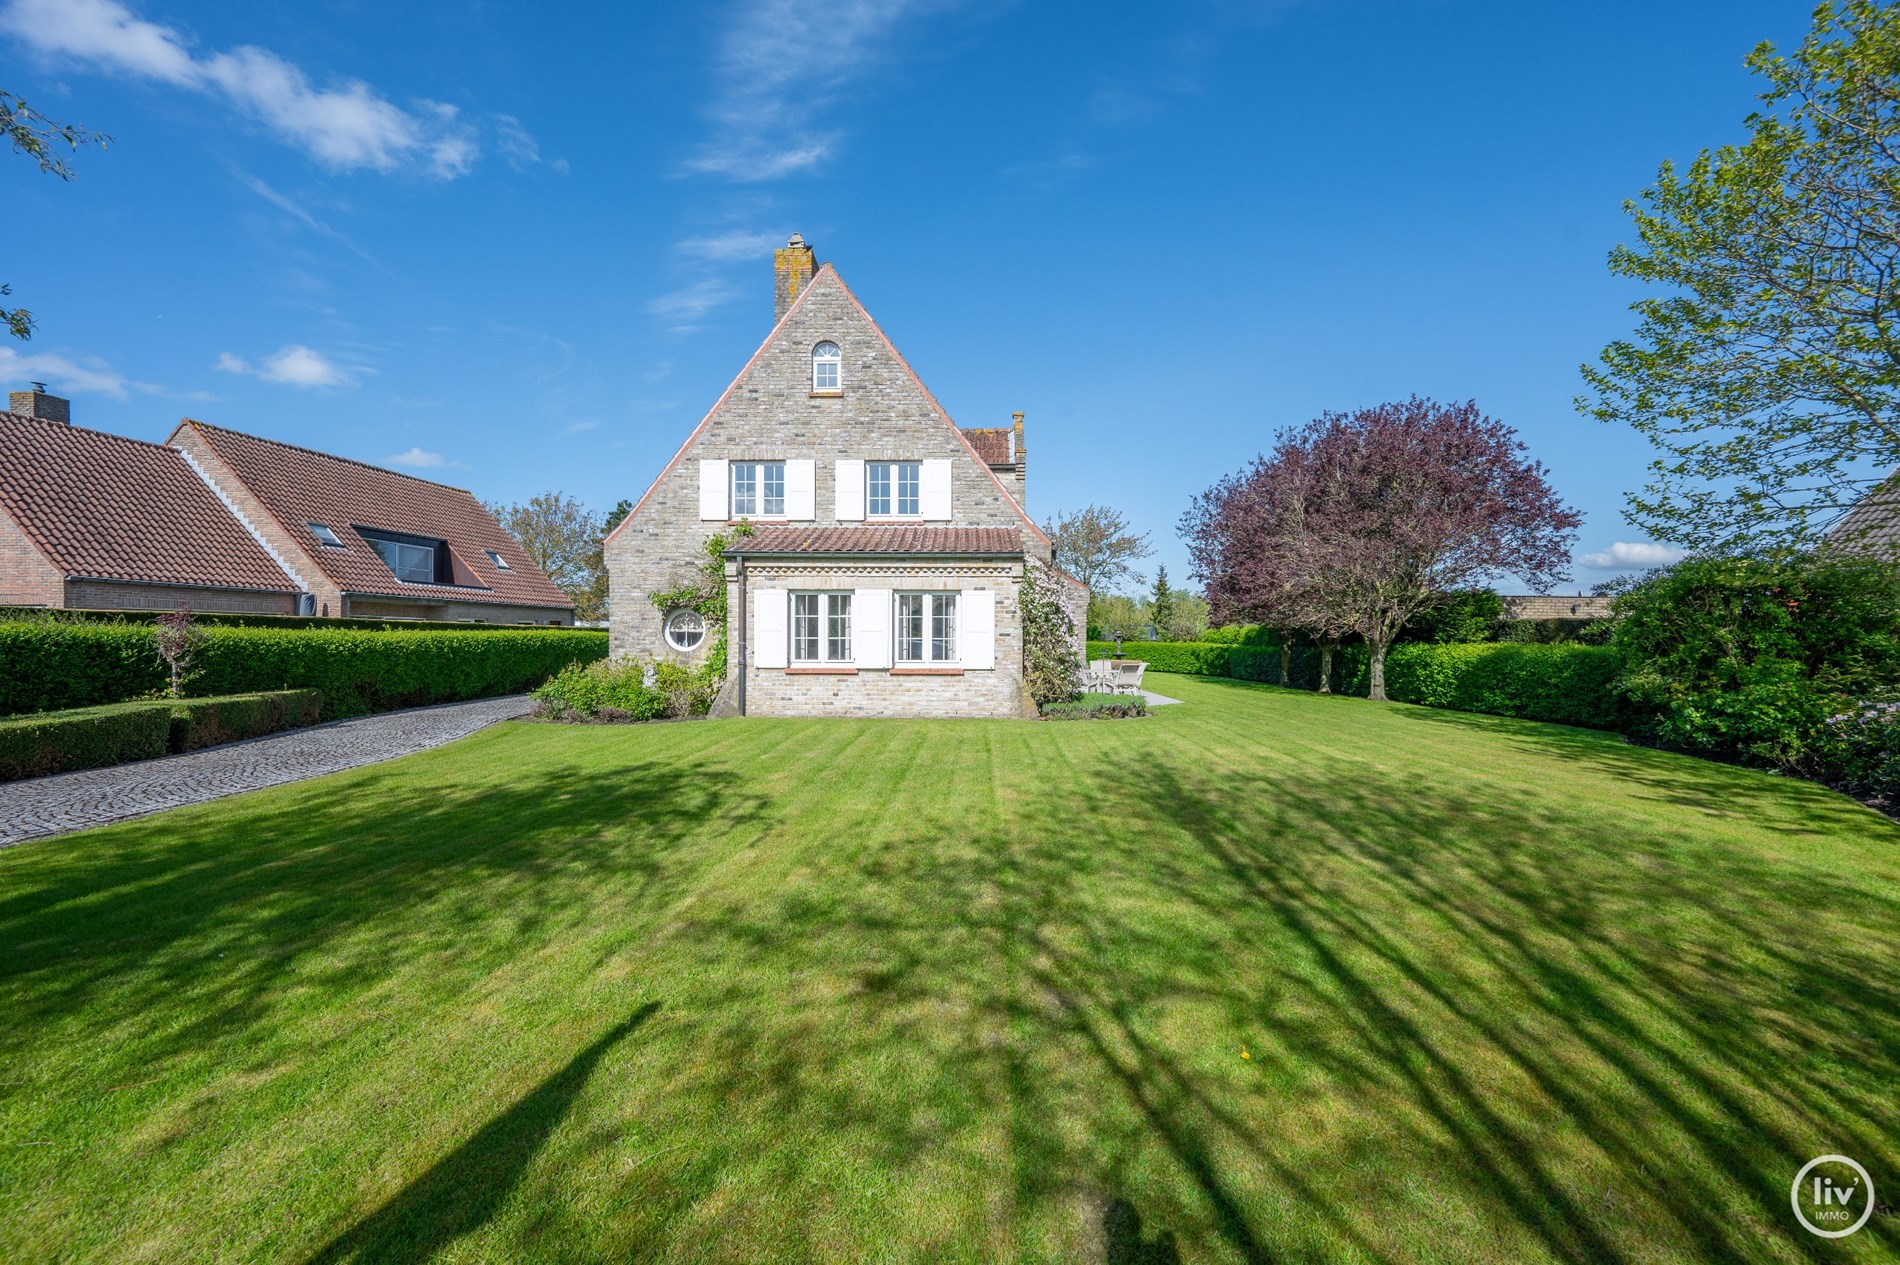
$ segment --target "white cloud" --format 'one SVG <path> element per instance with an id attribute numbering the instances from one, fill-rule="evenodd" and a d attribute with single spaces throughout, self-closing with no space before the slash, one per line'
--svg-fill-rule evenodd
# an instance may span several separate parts
<path id="1" fill-rule="evenodd" d="M 1684 550 L 1673 546 L 1651 542 L 1630 542 L 1616 541 L 1606 550 L 1589 553 L 1582 556 L 1581 561 L 1584 566 L 1600 570 L 1620 570 L 1669 566 L 1686 555 Z"/>
<path id="2" fill-rule="evenodd" d="M 387 457 L 383 460 L 389 464 L 421 469 L 445 469 L 450 468 L 467 469 L 465 463 L 447 458 L 443 454 L 427 451 L 417 446 L 402 453 Z"/>
<path id="3" fill-rule="evenodd" d="M 681 254 L 721 262 L 755 258 L 765 254 L 784 242 L 788 235 L 766 232 L 734 230 L 722 233 L 684 239 L 675 246 Z"/>
<path id="4" fill-rule="evenodd" d="M 683 165 L 687 171 L 747 182 L 771 180 L 818 166 L 834 151 L 838 136 L 813 124 L 841 87 L 881 67 L 899 28 L 930 10 L 948 7 L 948 0 L 742 0 L 728 26 L 718 59 L 719 91 L 709 111 L 715 125 L 715 137 Z"/>
<path id="5" fill-rule="evenodd" d="M 651 300 L 645 309 L 650 313 L 688 324 L 736 297 L 736 290 L 730 283 L 715 279 L 705 279 Z"/>
<path id="6" fill-rule="evenodd" d="M 423 101 L 416 112 L 402 109 L 359 80 L 344 79 L 327 88 L 314 88 L 305 72 L 267 49 L 250 46 L 199 55 L 192 50 L 190 38 L 174 28 L 144 20 L 116 0 L 10 0 L 0 11 L 0 27 L 42 53 L 86 61 L 110 70 L 197 91 L 216 92 L 331 168 L 388 171 L 419 161 L 432 173 L 446 179 L 465 173 L 478 153 L 471 129 L 459 122 L 453 106 Z"/>
<path id="7" fill-rule="evenodd" d="M 71 395 L 100 394 L 119 399 L 127 398 L 130 389 L 149 394 L 164 394 L 163 388 L 130 380 L 99 358 L 90 356 L 70 356 L 55 352 L 22 353 L 11 347 L 0 346 L 0 377 L 21 389 L 30 381 L 46 381 L 52 391 Z"/>
<path id="8" fill-rule="evenodd" d="M 600 427 L 601 423 L 598 419 L 584 419 L 569 424 L 564 428 L 563 433 L 568 434 L 576 434 L 591 431 Z"/>
<path id="9" fill-rule="evenodd" d="M 286 346 L 255 364 L 229 352 L 222 353 L 213 368 L 221 371 L 305 389 L 344 385 L 352 380 L 350 374 L 313 349 L 303 345 L 294 344 Z"/>

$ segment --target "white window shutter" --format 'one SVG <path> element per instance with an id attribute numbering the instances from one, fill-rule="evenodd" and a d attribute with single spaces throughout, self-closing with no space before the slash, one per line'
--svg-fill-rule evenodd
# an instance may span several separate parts
<path id="1" fill-rule="evenodd" d="M 728 461 L 724 459 L 704 459 L 699 462 L 699 516 L 702 521 L 709 520 L 724 522 L 728 520 L 728 494 L 729 486 Z"/>
<path id="2" fill-rule="evenodd" d="M 840 522 L 861 521 L 865 518 L 865 482 L 864 461 L 860 459 L 842 459 L 836 462 L 835 518 Z"/>
<path id="3" fill-rule="evenodd" d="M 891 633 L 892 591 L 880 589 L 857 589 L 854 594 L 852 606 L 854 664 L 860 668 L 887 668 L 891 666 Z"/>
<path id="4" fill-rule="evenodd" d="M 991 590 L 966 590 L 961 591 L 959 599 L 959 661 L 964 669 L 993 669 L 995 665 L 996 630 L 995 625 L 995 593 Z"/>
<path id="5" fill-rule="evenodd" d="M 811 459 L 788 459 L 785 464 L 785 517 L 791 521 L 811 521 L 815 519 L 815 461 Z"/>
<path id="6" fill-rule="evenodd" d="M 947 521 L 952 518 L 951 476 L 952 462 L 948 459 L 932 459 L 921 462 L 919 491 L 921 515 L 924 520 Z"/>
<path id="7" fill-rule="evenodd" d="M 788 623 L 789 591 L 782 589 L 757 589 L 750 594 L 753 610 L 753 645 L 750 652 L 753 665 L 762 668 L 783 668 L 787 666 L 789 633 Z"/>

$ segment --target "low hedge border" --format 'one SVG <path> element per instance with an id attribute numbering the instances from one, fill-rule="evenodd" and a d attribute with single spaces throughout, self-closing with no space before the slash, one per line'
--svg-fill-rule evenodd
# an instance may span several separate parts
<path id="1" fill-rule="evenodd" d="M 603 630 L 505 629 L 482 631 L 435 629 L 260 628 L 212 626 L 196 655 L 188 689 L 193 696 L 217 697 L 287 689 L 313 689 L 321 692 L 327 717 L 342 718 L 391 709 L 526 691 L 568 666 L 605 658 L 609 639 Z M 63 710 L 153 697 L 167 691 L 169 677 L 155 654 L 152 629 L 143 624 L 0 622 L 0 715 Z"/>
<path id="2" fill-rule="evenodd" d="M 1386 658 L 1387 693 L 1391 700 L 1445 709 L 1508 716 L 1597 729 L 1627 731 L 1638 717 L 1615 685 L 1622 663 L 1610 647 L 1563 643 L 1500 643 L 1410 643 L 1392 647 Z M 1310 690 L 1317 688 L 1321 653 L 1312 646 L 1300 646 L 1291 650 L 1289 679 L 1281 680 L 1281 657 L 1277 648 L 1209 643 L 1125 642 L 1122 657 L 1145 661 L 1154 671 L 1228 677 Z M 1333 654 L 1332 691 L 1362 697 L 1369 692 L 1369 660 L 1364 646 L 1344 646 Z M 1113 642 L 1089 642 L 1089 658 L 1113 657 Z"/>
<path id="3" fill-rule="evenodd" d="M 184 752 L 315 723 L 321 707 L 317 690 L 291 690 L 207 699 L 134 701 L 0 720 L 0 781 L 106 766 Z"/>

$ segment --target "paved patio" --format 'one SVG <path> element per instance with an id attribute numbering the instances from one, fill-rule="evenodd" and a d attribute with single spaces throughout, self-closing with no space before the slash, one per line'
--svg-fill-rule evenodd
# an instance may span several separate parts
<path id="1" fill-rule="evenodd" d="M 139 817 L 151 813 L 363 766 L 443 745 L 499 721 L 527 714 L 532 702 L 525 694 L 400 711 L 331 723 L 176 756 L 0 784 L 0 847 Z"/>

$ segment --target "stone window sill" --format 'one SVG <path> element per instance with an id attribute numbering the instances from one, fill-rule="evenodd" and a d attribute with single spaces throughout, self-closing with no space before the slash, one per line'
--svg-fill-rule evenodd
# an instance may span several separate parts
<path id="1" fill-rule="evenodd" d="M 727 519 L 728 526 L 748 525 L 759 526 L 768 526 L 789 525 L 792 520 L 782 517 L 771 518 L 757 517 L 750 517 L 742 519 Z"/>
<path id="2" fill-rule="evenodd" d="M 784 669 L 788 675 L 858 675 L 858 669 L 854 667 L 834 666 L 813 666 L 791 666 Z"/>
<path id="3" fill-rule="evenodd" d="M 822 398 L 842 398 L 844 392 L 841 390 L 819 391 L 816 390 L 809 392 L 809 398 L 817 399 Z"/>
<path id="4" fill-rule="evenodd" d="M 960 667 L 892 667 L 889 673 L 894 676 L 962 676 L 965 670 Z"/>

